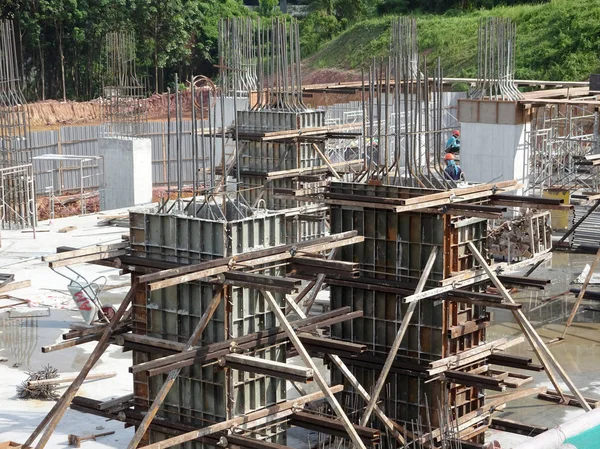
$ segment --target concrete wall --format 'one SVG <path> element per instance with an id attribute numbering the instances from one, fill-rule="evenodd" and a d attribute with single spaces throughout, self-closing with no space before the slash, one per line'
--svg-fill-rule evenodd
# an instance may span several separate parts
<path id="1" fill-rule="evenodd" d="M 104 157 L 105 169 L 105 187 L 102 204 L 102 210 L 108 210 L 133 206 L 152 202 L 152 147 L 150 139 L 99 138 L 99 153 Z"/>
<path id="2" fill-rule="evenodd" d="M 525 152 L 525 134 L 530 124 L 507 125 L 472 123 L 461 123 L 461 141 L 460 164 L 466 175 L 468 181 L 485 183 L 493 181 L 500 181 L 516 179 L 526 185 L 528 176 L 527 156 Z"/>

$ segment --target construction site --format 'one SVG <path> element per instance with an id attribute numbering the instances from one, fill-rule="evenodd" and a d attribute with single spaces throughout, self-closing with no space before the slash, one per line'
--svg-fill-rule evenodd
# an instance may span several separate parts
<path id="1" fill-rule="evenodd" d="M 149 95 L 136 71 L 136 41 L 133 33 L 113 32 L 105 35 L 109 81 L 98 104 L 98 123 L 34 130 L 22 89 L 14 26 L 9 20 L 0 23 L 0 376 L 0 448 L 210 448 L 273 449 L 380 448 L 507 449 L 597 448 L 600 431 L 600 305 L 600 74 L 584 82 L 515 80 L 515 24 L 508 19 L 480 20 L 476 78 L 446 78 L 440 60 L 433 64 L 419 53 L 416 19 L 400 17 L 392 21 L 389 57 L 373 59 L 359 81 L 304 84 L 296 20 L 221 19 L 218 32 L 219 77 L 196 76 L 178 80 L 157 106 L 165 120 L 149 117 Z M 451 89 L 458 82 L 469 85 L 468 92 Z"/>

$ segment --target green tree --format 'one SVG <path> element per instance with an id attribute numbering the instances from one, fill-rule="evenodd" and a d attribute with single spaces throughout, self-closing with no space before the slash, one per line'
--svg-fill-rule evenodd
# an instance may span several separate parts
<path id="1" fill-rule="evenodd" d="M 315 52 L 325 43 L 329 41 L 343 30 L 343 26 L 335 16 L 326 14 L 324 11 L 314 11 L 307 15 L 305 19 L 300 22 L 300 44 L 303 57 L 309 56 Z"/>
<path id="2" fill-rule="evenodd" d="M 259 0 L 259 5 L 257 9 L 258 14 L 263 17 L 272 17 L 277 15 L 281 13 L 279 6 L 279 0 Z"/>

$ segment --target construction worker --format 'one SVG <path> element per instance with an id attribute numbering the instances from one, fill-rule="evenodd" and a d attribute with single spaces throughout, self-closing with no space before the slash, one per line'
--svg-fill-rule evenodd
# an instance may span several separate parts
<path id="1" fill-rule="evenodd" d="M 445 148 L 446 153 L 459 153 L 460 151 L 460 131 L 458 130 L 454 130 L 451 136 L 447 141 L 446 146 L 446 150 Z"/>
<path id="2" fill-rule="evenodd" d="M 446 176 L 450 179 L 455 181 L 464 180 L 465 178 L 464 172 L 462 170 L 459 165 L 456 164 L 454 156 L 452 153 L 447 153 L 444 159 L 446 163 L 446 167 L 444 171 Z"/>

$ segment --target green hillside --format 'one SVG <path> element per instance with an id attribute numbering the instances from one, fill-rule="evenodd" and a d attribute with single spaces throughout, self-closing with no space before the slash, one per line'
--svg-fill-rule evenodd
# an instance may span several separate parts
<path id="1" fill-rule="evenodd" d="M 516 63 L 518 79 L 560 80 L 586 80 L 589 75 L 600 71 L 600 0 L 554 0 L 549 3 L 496 8 L 457 15 L 427 15 L 417 16 L 419 50 L 426 51 L 429 65 L 441 56 L 444 75 L 448 77 L 472 77 L 476 75 L 477 31 L 480 19 L 491 16 L 511 18 L 517 25 Z M 316 69 L 326 68 L 355 69 L 367 66 L 373 56 L 385 56 L 389 50 L 391 16 L 360 22 L 325 45 L 306 61 L 309 68 Z"/>

